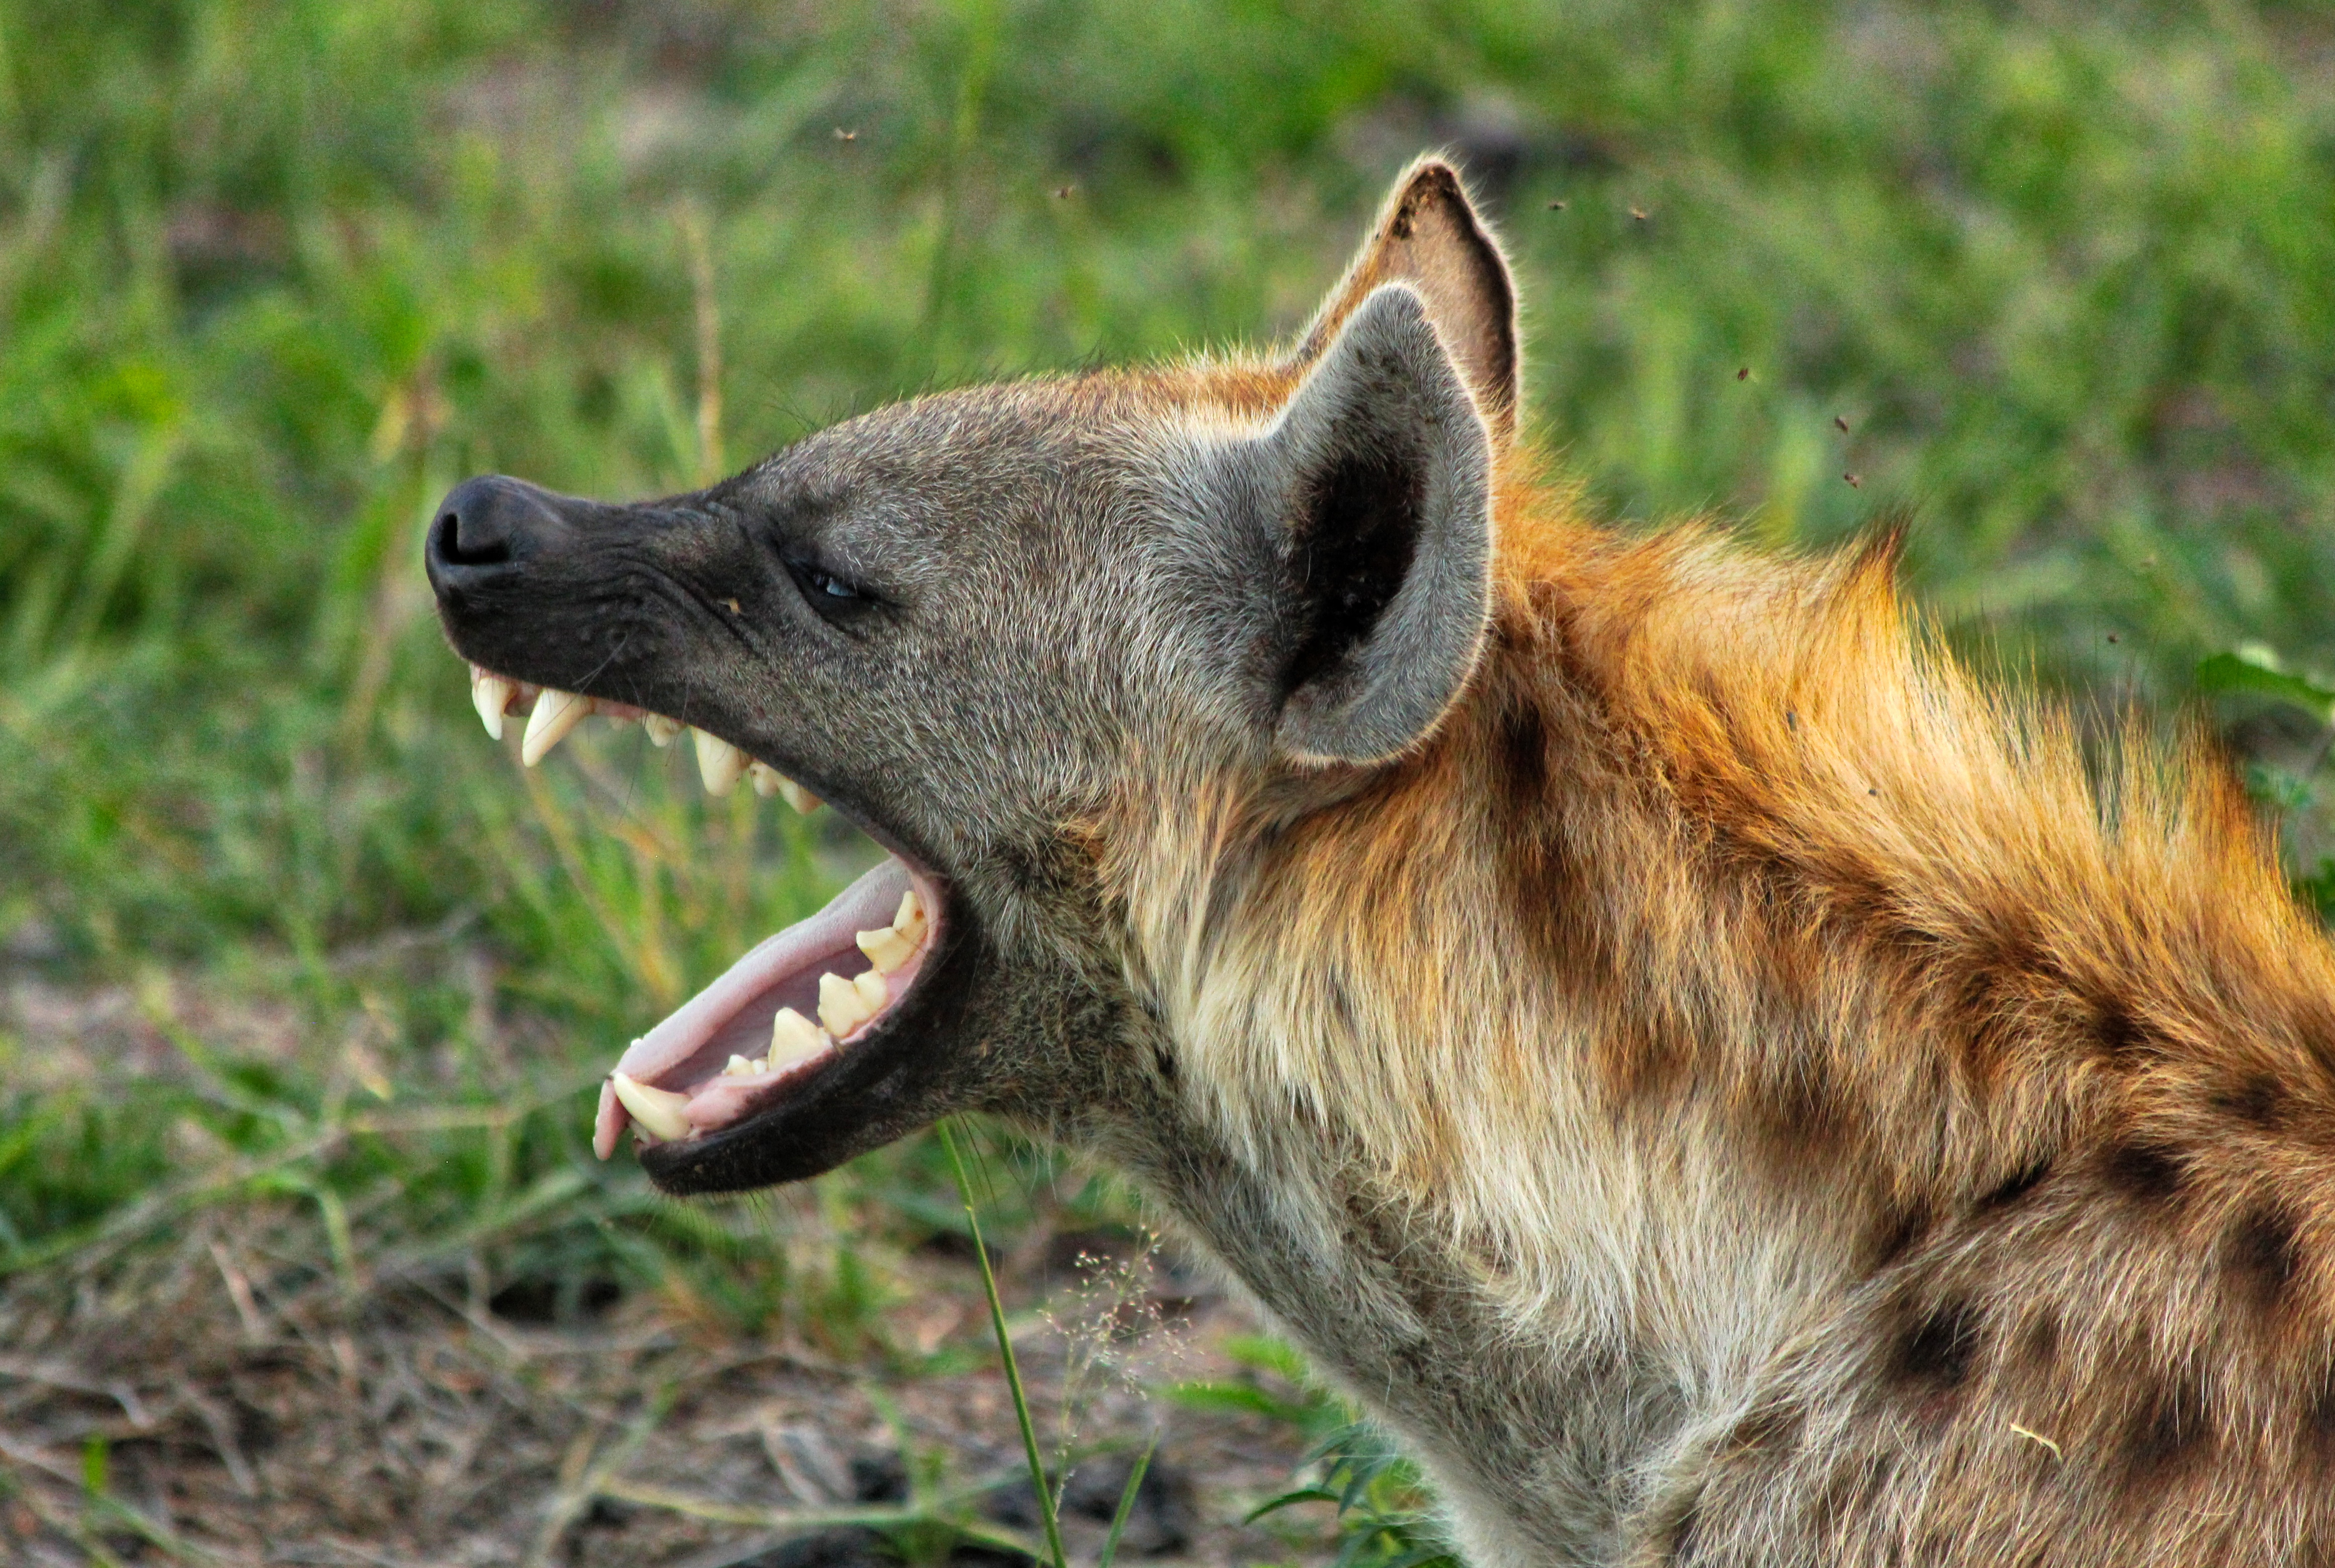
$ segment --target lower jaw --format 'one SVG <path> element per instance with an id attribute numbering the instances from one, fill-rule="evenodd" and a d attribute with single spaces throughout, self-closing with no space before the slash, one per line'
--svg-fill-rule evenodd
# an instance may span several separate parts
<path id="1" fill-rule="evenodd" d="M 768 939 L 628 1049 L 615 1070 L 655 1091 L 689 1096 L 678 1110 L 689 1126 L 673 1142 L 683 1144 L 739 1124 L 793 1098 L 882 1037 L 895 1012 L 907 997 L 938 937 L 943 906 L 940 888 L 897 856 L 889 856 L 818 913 Z M 851 1025 L 827 1048 L 770 1071 L 724 1074 L 722 1069 L 733 1057 L 760 1058 L 771 1042 L 772 1020 L 783 1007 L 817 1018 L 821 975 L 848 979 L 873 970 L 854 942 L 859 933 L 885 928 L 911 888 L 922 903 L 927 923 L 922 945 L 885 977 L 886 1004 L 873 1018 Z M 595 1151 L 608 1158 L 625 1127 L 640 1122 L 619 1102 L 612 1079 L 604 1089 L 595 1128 Z"/>

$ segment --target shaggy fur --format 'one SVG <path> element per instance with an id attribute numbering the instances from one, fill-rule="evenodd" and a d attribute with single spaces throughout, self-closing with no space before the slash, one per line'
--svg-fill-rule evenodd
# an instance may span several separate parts
<path id="1" fill-rule="evenodd" d="M 2335 1210 L 2335 970 L 2218 759 L 2137 743 L 2096 784 L 2060 716 L 1986 693 L 1910 634 L 1881 548 L 1817 565 L 1752 560 L 1698 529 L 1629 544 L 1566 525 L 1561 497 L 1512 483 L 1502 496 L 1503 588 L 1493 648 L 1463 702 L 1419 756 L 1348 800 L 1284 824 L 1258 794 L 1199 784 L 1179 802 L 1136 801 L 1101 837 L 1139 964 L 1188 1060 L 1197 1113 L 1245 1165 L 1281 1171 L 1280 1204 L 1325 1255 L 1360 1243 L 1390 1264 L 1388 1318 L 1468 1318 L 1437 1354 L 1464 1363 L 1594 1361 L 1589 1389 L 1551 1377 L 1551 1396 L 1607 1407 L 1509 1411 L 1564 1454 L 1595 1422 L 1605 1476 L 1543 1476 L 1526 1455 L 1490 1464 L 1446 1411 L 1386 1399 L 1381 1369 L 1329 1345 L 1360 1394 L 1461 1470 L 1516 1470 L 1488 1526 L 1453 1487 L 1480 1557 L 1747 1563 L 2299 1563 L 2330 1524 L 2335 1391 L 2327 1257 Z M 1295 1329 L 1331 1303 L 1267 1299 Z M 1563 1504 L 1565 1516 L 1514 1543 L 1510 1524 Z M 1256 1268 L 1201 1214 L 1239 1274 Z"/>
<path id="2" fill-rule="evenodd" d="M 1581 524 L 1572 493 L 1500 446 L 1494 634 L 1471 682 L 1433 737 L 1400 765 L 1292 819 L 1271 777 L 1147 779 L 1093 829 L 1105 884 L 1127 914 L 1127 958 L 1178 1045 L 1190 1111 L 1235 1166 L 1268 1173 L 1271 1247 L 1248 1244 L 1200 1179 L 1164 1177 L 1171 1200 L 1299 1335 L 1431 1456 L 1478 1560 L 1783 1563 L 2307 1563 L 2335 1543 L 2335 963 L 2218 754 L 2137 733 L 2090 769 L 2064 713 L 1981 688 L 1914 626 L 1894 585 L 1894 537 L 1823 561 L 1759 558 L 1700 525 L 1633 541 Z M 1507 1386 L 1470 1395 L 1404 1377 L 1384 1343 L 1413 1327 L 1437 1360 Z M 1259 366 L 1206 366 L 1183 396 L 1236 409 L 1275 401 Z M 1309 1257 L 1373 1256 L 1310 1288 L 1259 1253 L 1293 1244 Z M 1361 1332 L 1356 1299 L 1391 1331 Z"/>

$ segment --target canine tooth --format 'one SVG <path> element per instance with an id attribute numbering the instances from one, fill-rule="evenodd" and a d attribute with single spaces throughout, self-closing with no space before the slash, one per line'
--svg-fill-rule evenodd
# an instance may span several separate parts
<path id="1" fill-rule="evenodd" d="M 831 1034 L 840 1040 L 871 1018 L 874 1011 L 853 982 L 830 973 L 821 976 L 818 1011 L 821 1021 Z"/>
<path id="2" fill-rule="evenodd" d="M 748 760 L 740 749 L 727 741 L 701 731 L 693 731 L 695 752 L 703 786 L 714 797 L 725 797 L 731 793 L 746 769 Z"/>
<path id="3" fill-rule="evenodd" d="M 904 894 L 892 927 L 913 944 L 922 937 L 926 928 L 926 916 L 923 903 L 916 890 L 912 887 Z"/>
<path id="4" fill-rule="evenodd" d="M 523 765 L 532 768 L 591 711 L 591 700 L 579 694 L 546 688 L 538 697 L 523 736 L 521 756 Z"/>
<path id="5" fill-rule="evenodd" d="M 781 1008 L 774 1018 L 768 1065 L 772 1071 L 819 1054 L 831 1044 L 828 1035 L 793 1008 Z"/>
<path id="6" fill-rule="evenodd" d="M 646 1131 L 669 1142 L 688 1137 L 693 1129 L 682 1112 L 688 1100 L 688 1096 L 644 1085 L 624 1073 L 612 1073 L 610 1081 L 617 1099 Z"/>
<path id="7" fill-rule="evenodd" d="M 683 728 L 676 721 L 657 713 L 644 713 L 640 721 L 653 745 L 660 749 L 669 747 Z"/>
<path id="8" fill-rule="evenodd" d="M 883 973 L 872 968 L 856 976 L 853 984 L 862 1002 L 868 1009 L 871 1017 L 881 1011 L 888 1000 L 889 991 Z"/>
<path id="9" fill-rule="evenodd" d="M 748 776 L 757 795 L 766 799 L 777 793 L 785 781 L 782 775 L 767 764 L 758 760 L 750 760 L 747 769 Z"/>
<path id="10" fill-rule="evenodd" d="M 915 943 L 893 926 L 878 930 L 859 932 L 854 940 L 875 966 L 874 972 L 887 976 L 901 968 L 915 953 Z"/>
<path id="11" fill-rule="evenodd" d="M 518 689 L 515 683 L 499 676 L 480 673 L 474 677 L 472 695 L 474 707 L 491 739 L 499 742 L 503 739 L 505 713 Z"/>
<path id="12" fill-rule="evenodd" d="M 820 805 L 819 799 L 793 780 L 781 776 L 777 786 L 778 792 L 798 814 L 809 815 Z"/>

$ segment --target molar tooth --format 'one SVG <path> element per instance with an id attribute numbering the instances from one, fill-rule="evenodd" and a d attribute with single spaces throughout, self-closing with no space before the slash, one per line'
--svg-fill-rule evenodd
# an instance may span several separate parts
<path id="1" fill-rule="evenodd" d="M 853 983 L 863 1003 L 867 1007 L 870 1018 L 880 1011 L 888 1000 L 889 992 L 883 972 L 871 968 L 856 977 Z"/>
<path id="2" fill-rule="evenodd" d="M 472 697 L 474 707 L 491 739 L 499 742 L 503 739 L 505 712 L 517 692 L 516 683 L 473 668 Z"/>
<path id="3" fill-rule="evenodd" d="M 669 1141 L 688 1137 L 693 1129 L 682 1112 L 689 1096 L 644 1085 L 620 1072 L 612 1074 L 609 1080 L 617 1099 L 644 1129 L 656 1137 Z"/>
<path id="4" fill-rule="evenodd" d="M 653 745 L 659 749 L 669 747 L 681 732 L 683 726 L 674 721 L 656 713 L 644 713 L 640 721 Z"/>
<path id="5" fill-rule="evenodd" d="M 732 743 L 702 731 L 693 731 L 695 752 L 703 786 L 709 794 L 724 798 L 731 793 L 746 769 L 748 760 L 743 752 Z"/>
<path id="6" fill-rule="evenodd" d="M 793 780 L 781 776 L 777 786 L 778 792 L 797 813 L 808 816 L 820 805 L 819 798 Z"/>
<path id="7" fill-rule="evenodd" d="M 831 1042 L 828 1035 L 793 1008 L 781 1008 L 774 1018 L 768 1065 L 774 1071 L 816 1055 L 828 1049 Z"/>
<path id="8" fill-rule="evenodd" d="M 743 1076 L 760 1070 L 760 1064 L 750 1060 L 741 1055 L 732 1053 L 722 1070 L 724 1076 Z"/>
<path id="9" fill-rule="evenodd" d="M 765 799 L 776 794 L 786 781 L 782 775 L 767 764 L 756 760 L 749 762 L 747 769 L 749 778 L 757 795 Z"/>
<path id="10" fill-rule="evenodd" d="M 819 984 L 819 1014 L 821 1021 L 831 1034 L 840 1040 L 865 1022 L 874 1012 L 853 982 L 831 973 L 822 975 Z"/>
<path id="11" fill-rule="evenodd" d="M 858 932 L 855 942 L 875 966 L 875 972 L 887 976 L 901 968 L 915 953 L 915 944 L 894 926 L 878 930 Z"/>
<path id="12" fill-rule="evenodd" d="M 538 697 L 523 736 L 521 756 L 523 765 L 532 768 L 591 711 L 591 699 L 571 692 L 546 688 Z"/>

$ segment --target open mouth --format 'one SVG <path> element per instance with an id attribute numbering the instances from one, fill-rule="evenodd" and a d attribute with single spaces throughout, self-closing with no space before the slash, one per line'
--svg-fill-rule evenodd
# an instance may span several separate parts
<path id="1" fill-rule="evenodd" d="M 801 1096 L 884 1035 L 935 952 L 947 905 L 935 876 L 894 851 L 817 914 L 760 943 L 721 976 L 627 1049 L 603 1086 L 595 1127 L 595 1152 L 608 1158 L 627 1126 L 644 1145 L 682 1144 L 728 1128 Z M 685 731 L 681 722 L 641 708 L 518 682 L 471 664 L 473 702 L 489 735 L 500 740 L 509 715 L 527 713 L 521 760 L 532 768 L 590 714 L 641 723 L 657 747 L 669 746 Z M 806 813 L 820 802 L 779 770 L 719 737 L 690 731 L 702 779 L 711 794 L 727 796 L 745 779 L 763 796 L 779 795 Z"/>

